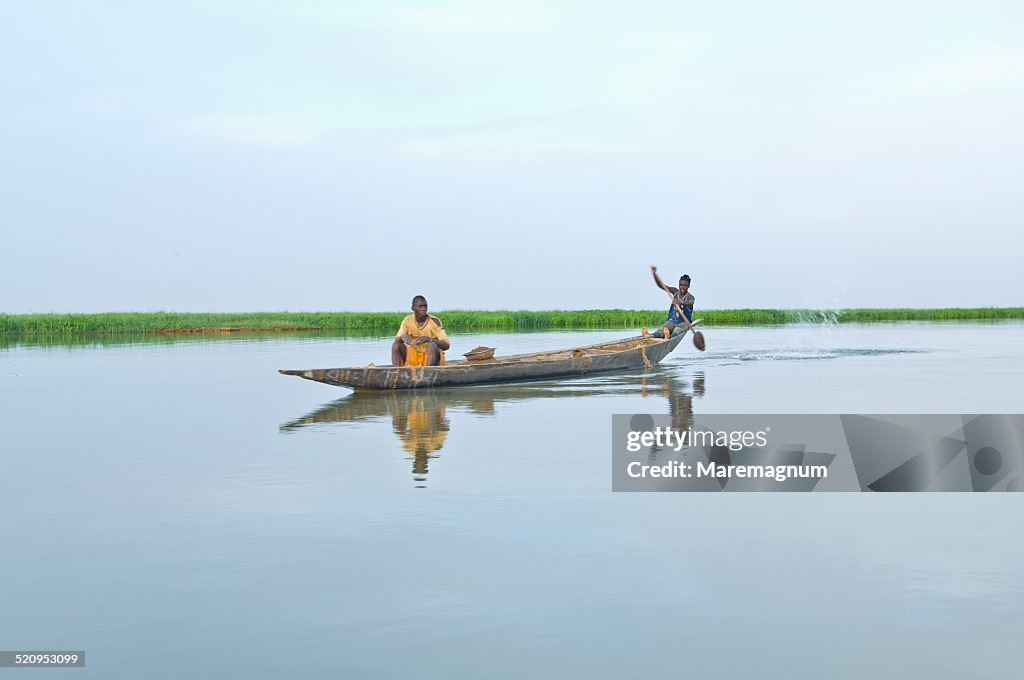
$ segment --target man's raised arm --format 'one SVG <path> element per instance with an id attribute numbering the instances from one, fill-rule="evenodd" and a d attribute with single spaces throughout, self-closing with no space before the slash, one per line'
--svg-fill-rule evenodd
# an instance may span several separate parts
<path id="1" fill-rule="evenodd" d="M 657 273 L 657 267 L 653 265 L 650 268 L 655 282 L 658 287 L 667 292 L 674 295 L 677 291 L 677 289 L 666 286 L 660 278 Z"/>

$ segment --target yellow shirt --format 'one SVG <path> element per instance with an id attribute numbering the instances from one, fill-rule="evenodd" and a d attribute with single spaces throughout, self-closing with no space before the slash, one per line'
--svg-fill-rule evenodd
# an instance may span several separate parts
<path id="1" fill-rule="evenodd" d="M 410 314 L 403 319 L 396 335 L 397 338 L 407 334 L 414 340 L 419 337 L 424 336 L 450 342 L 441 324 L 441 321 L 435 317 L 429 315 L 425 324 L 421 328 L 417 323 L 415 319 L 415 314 Z M 407 351 L 412 351 L 425 355 L 429 342 L 416 345 L 411 345 L 407 346 Z"/>

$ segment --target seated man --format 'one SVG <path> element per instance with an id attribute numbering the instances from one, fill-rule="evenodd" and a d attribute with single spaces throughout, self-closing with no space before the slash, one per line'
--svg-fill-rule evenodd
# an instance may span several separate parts
<path id="1" fill-rule="evenodd" d="M 686 331 L 688 327 L 680 314 L 680 308 L 685 315 L 687 321 L 692 321 L 692 315 L 695 298 L 688 290 L 692 279 L 686 274 L 681 276 L 677 288 L 666 286 L 659 277 L 655 266 L 651 266 L 651 271 L 657 286 L 673 295 L 673 300 L 668 313 L 667 319 L 662 328 L 662 335 L 667 339 L 672 335 L 677 335 Z"/>
<path id="2" fill-rule="evenodd" d="M 436 366 L 444 363 L 444 351 L 451 347 L 439 318 L 427 315 L 428 306 L 425 297 L 418 295 L 412 299 L 412 314 L 404 317 L 392 346 L 392 366 Z"/>

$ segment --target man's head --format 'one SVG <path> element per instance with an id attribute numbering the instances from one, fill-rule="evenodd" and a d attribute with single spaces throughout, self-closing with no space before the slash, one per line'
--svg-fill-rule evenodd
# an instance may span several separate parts
<path id="1" fill-rule="evenodd" d="M 685 294 L 688 290 L 691 280 L 689 274 L 685 274 L 680 277 L 678 287 L 681 293 Z"/>
<path id="2" fill-rule="evenodd" d="M 428 306 L 426 298 L 421 295 L 417 295 L 412 300 L 412 304 L 411 309 L 417 316 L 421 318 L 427 314 Z"/>

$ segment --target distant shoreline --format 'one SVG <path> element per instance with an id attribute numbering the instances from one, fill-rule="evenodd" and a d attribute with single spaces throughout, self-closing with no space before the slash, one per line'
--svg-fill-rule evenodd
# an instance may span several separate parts
<path id="1" fill-rule="evenodd" d="M 328 312 L 182 313 L 154 312 L 149 313 L 53 314 L 0 315 L 0 337 L 76 336 L 139 333 L 166 334 L 215 334 L 257 332 L 351 331 L 363 333 L 375 331 L 392 333 L 407 312 Z M 1024 319 L 1024 307 L 988 308 L 912 309 L 776 310 L 767 309 L 697 310 L 694 315 L 704 319 L 704 326 L 729 326 L 890 322 L 907 321 L 955 321 Z M 657 328 L 665 319 L 665 310 L 602 310 L 498 311 L 453 310 L 431 312 L 442 319 L 447 330 L 454 333 L 493 330 L 575 329 L 600 328 Z"/>

